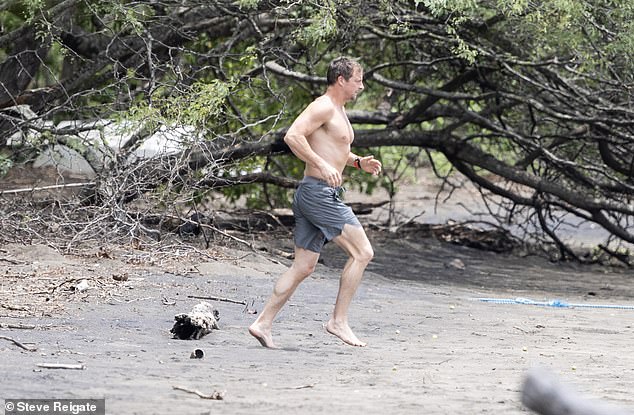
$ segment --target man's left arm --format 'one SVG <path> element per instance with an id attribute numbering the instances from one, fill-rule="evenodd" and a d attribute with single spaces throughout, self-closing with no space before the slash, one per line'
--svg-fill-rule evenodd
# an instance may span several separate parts
<path id="1" fill-rule="evenodd" d="M 348 156 L 347 165 L 352 166 L 358 169 L 362 170 L 366 172 L 374 175 L 378 175 L 381 171 L 382 165 L 380 161 L 374 158 L 374 156 L 372 155 L 362 157 L 350 152 Z"/>

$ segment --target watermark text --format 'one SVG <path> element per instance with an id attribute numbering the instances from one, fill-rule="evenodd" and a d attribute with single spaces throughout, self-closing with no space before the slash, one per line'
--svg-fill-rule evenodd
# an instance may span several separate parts
<path id="1" fill-rule="evenodd" d="M 105 415 L 105 399 L 5 399 L 4 404 L 5 414 L 8 415 Z"/>

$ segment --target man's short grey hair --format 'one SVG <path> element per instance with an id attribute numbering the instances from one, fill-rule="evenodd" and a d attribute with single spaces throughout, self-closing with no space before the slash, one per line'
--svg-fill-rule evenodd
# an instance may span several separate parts
<path id="1" fill-rule="evenodd" d="M 358 61 L 352 58 L 346 57 L 338 57 L 330 62 L 327 73 L 327 79 L 328 85 L 333 85 L 336 81 L 339 76 L 343 76 L 344 80 L 348 80 L 352 77 L 355 68 L 362 68 Z"/>

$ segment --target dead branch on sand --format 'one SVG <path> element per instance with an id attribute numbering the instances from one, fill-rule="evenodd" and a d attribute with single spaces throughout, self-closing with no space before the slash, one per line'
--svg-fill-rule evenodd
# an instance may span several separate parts
<path id="1" fill-rule="evenodd" d="M 194 299 L 200 299 L 216 301 L 233 303 L 247 306 L 246 305 L 248 304 L 244 301 L 234 300 L 227 298 L 218 297 L 210 296 L 199 296 L 189 295 L 186 297 Z"/>
<path id="2" fill-rule="evenodd" d="M 201 392 L 198 390 L 175 385 L 171 387 L 175 390 L 178 390 L 197 395 L 198 396 L 203 399 L 216 400 L 223 400 L 224 398 L 224 392 L 213 391 L 211 394 L 205 394 Z"/>
<path id="3" fill-rule="evenodd" d="M 81 364 L 72 364 L 52 363 L 38 363 L 36 366 L 47 369 L 60 369 L 79 370 L 83 370 L 86 368 L 85 365 Z"/>
<path id="4" fill-rule="evenodd" d="M 0 336 L 0 339 L 3 339 L 9 341 L 13 343 L 17 346 L 25 350 L 30 351 L 37 351 L 37 348 L 34 348 L 27 346 L 20 342 L 10 337 L 4 336 Z"/>
<path id="5" fill-rule="evenodd" d="M 17 329 L 34 329 L 38 326 L 35 325 L 27 324 L 22 324 L 4 323 L 0 323 L 0 328 Z"/>
<path id="6" fill-rule="evenodd" d="M 0 304 L 0 307 L 4 308 L 8 310 L 17 311 L 28 311 L 31 309 L 27 306 L 19 306 L 8 304 Z"/>

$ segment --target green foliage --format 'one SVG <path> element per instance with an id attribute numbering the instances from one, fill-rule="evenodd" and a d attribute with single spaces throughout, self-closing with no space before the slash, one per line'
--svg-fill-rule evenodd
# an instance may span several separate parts
<path id="1" fill-rule="evenodd" d="M 238 7 L 243 10 L 255 9 L 258 5 L 260 2 L 260 0 L 237 0 Z"/>
<path id="2" fill-rule="evenodd" d="M 3 33 L 7 33 L 21 26 L 24 22 L 25 16 L 22 10 L 18 10 L 17 8 L 10 8 L 5 10 L 0 11 L 0 27 Z"/>
<path id="3" fill-rule="evenodd" d="M 480 17 L 484 13 L 484 8 L 480 8 L 475 0 L 417 0 L 417 4 L 422 3 L 430 10 L 432 14 L 439 18 L 445 19 L 445 31 L 456 41 L 451 48 L 454 55 L 463 59 L 470 64 L 474 64 L 476 60 L 478 53 L 463 37 L 460 32 L 461 26 L 472 19 Z"/>
<path id="4" fill-rule="evenodd" d="M 475 0 L 417 0 L 415 4 L 424 4 L 435 16 L 443 16 L 454 13 L 470 13 L 477 9 L 478 5 Z"/>
<path id="5" fill-rule="evenodd" d="M 402 180 L 408 180 L 413 178 L 417 166 L 416 161 L 422 149 L 411 147 L 394 146 L 396 147 L 377 148 L 375 157 L 379 158 L 383 165 L 382 174 L 384 178 L 380 182 L 380 186 L 392 193 L 394 184 L 392 182 L 396 183 Z"/>
<path id="6" fill-rule="evenodd" d="M 196 82 L 184 93 L 171 96 L 163 96 L 159 89 L 150 100 L 139 102 L 129 108 L 124 118 L 156 126 L 166 124 L 172 124 L 212 129 L 219 125 L 221 119 L 226 110 L 226 100 L 236 86 L 236 81 L 225 82 L 218 80 L 213 80 L 209 82 Z"/>
<path id="7" fill-rule="evenodd" d="M 337 33 L 337 21 L 336 17 L 337 9 L 337 4 L 332 0 L 309 5 L 308 14 L 310 17 L 310 21 L 308 25 L 299 28 L 296 33 L 297 39 L 301 42 L 310 45 L 315 45 L 326 41 L 334 37 Z"/>
<path id="8" fill-rule="evenodd" d="M 51 48 L 45 59 L 44 63 L 45 70 L 39 72 L 37 75 L 34 83 L 36 87 L 45 87 L 60 81 L 65 57 L 67 56 L 67 49 L 55 38 L 51 44 Z"/>
<path id="9" fill-rule="evenodd" d="M 504 13 L 510 16 L 515 16 L 522 15 L 529 5 L 529 0 L 497 0 L 497 8 Z"/>
<path id="10" fill-rule="evenodd" d="M 530 2 L 526 0 L 502 0 L 478 2 L 471 0 L 417 0 L 416 4 L 422 4 L 430 10 L 432 14 L 445 21 L 447 33 L 453 37 L 456 42 L 452 48 L 453 53 L 471 64 L 475 63 L 479 52 L 471 46 L 466 28 L 473 22 L 477 22 L 501 14 L 506 18 L 494 28 L 489 29 L 500 33 L 499 37 L 510 39 L 533 60 L 548 59 L 555 55 L 564 58 L 568 56 L 578 57 L 588 71 L 601 70 L 602 66 L 612 63 L 623 67 L 622 70 L 631 70 L 634 66 L 629 58 L 634 52 L 634 4 L 628 0 L 555 0 L 539 2 Z"/>
<path id="11" fill-rule="evenodd" d="M 478 55 L 477 51 L 471 47 L 459 36 L 458 32 L 452 24 L 448 24 L 446 28 L 448 34 L 452 35 L 455 39 L 455 45 L 451 49 L 454 54 L 468 62 L 470 64 L 474 64 Z"/>
<path id="12" fill-rule="evenodd" d="M 184 106 L 189 105 L 183 115 L 183 123 L 197 126 L 203 126 L 215 121 L 226 110 L 225 103 L 227 98 L 232 92 L 237 84 L 235 80 L 225 82 L 218 80 L 212 80 L 211 82 L 205 83 L 195 83 L 189 95 L 175 98 L 174 105 Z M 176 110 L 175 115 L 179 113 L 184 108 L 172 108 Z"/>
<path id="13" fill-rule="evenodd" d="M 21 2 L 23 7 L 23 11 L 24 17 L 27 22 L 32 22 L 37 16 L 41 14 L 46 5 L 44 0 L 21 0 Z"/>
<path id="14" fill-rule="evenodd" d="M 102 82 L 85 93 L 75 91 L 68 112 L 57 117 L 111 117 L 111 111 L 119 111 L 121 118 L 150 125 L 188 125 L 202 132 L 207 137 L 230 136 L 241 142 L 260 140 L 273 130 L 285 127 L 318 94 L 323 93 L 323 85 L 280 77 L 261 67 L 263 61 L 274 61 L 310 75 L 323 76 L 329 59 L 342 54 L 362 57 L 363 65 L 388 79 L 418 88 L 415 92 L 400 90 L 369 79 L 363 94 L 350 108 L 372 111 L 385 104 L 388 112 L 404 114 L 425 99 L 423 89 L 439 89 L 470 67 L 482 70 L 482 77 L 447 93 L 481 95 L 495 89 L 530 94 L 533 86 L 519 77 L 505 76 L 502 61 L 510 67 L 517 61 L 570 60 L 580 76 L 566 81 L 592 84 L 593 79 L 611 79 L 609 73 L 617 73 L 625 85 L 634 75 L 634 3 L 630 0 L 554 0 L 533 2 L 526 0 L 418 0 L 414 2 L 368 1 L 351 6 L 340 0 L 320 2 L 262 2 L 258 0 L 235 0 L 226 25 L 252 18 L 255 27 L 239 31 L 206 29 L 198 33 L 186 32 L 187 40 L 141 43 L 134 60 L 119 56 L 93 78 Z M 181 16 L 170 2 L 158 2 L 162 7 L 150 7 L 151 2 L 132 2 L 128 0 L 85 0 L 73 10 L 72 23 L 95 38 L 112 37 L 113 50 L 124 40 L 147 40 L 157 27 L 171 28 Z M 470 124 L 468 113 L 480 113 L 495 105 L 494 100 L 440 99 L 430 105 L 430 120 L 408 127 L 441 130 L 455 122 L 460 125 L 452 134 L 469 138 L 469 143 L 511 165 L 527 148 L 498 138 L 501 133 Z M 0 12 L 2 31 L 14 30 L 27 20 L 38 28 L 38 39 L 52 48 L 31 88 L 57 85 L 65 64 L 91 58 L 76 55 L 62 44 L 46 14 L 55 0 L 15 0 L 12 6 Z M 413 172 L 412 148 L 372 149 L 383 160 L 385 175 L 379 179 L 353 170 L 347 173 L 368 193 L 380 186 L 392 191 L 397 180 L 407 180 Z M 264 170 L 291 177 L 301 177 L 303 164 L 294 157 L 275 157 L 276 162 L 256 156 L 227 168 L 232 174 Z M 250 206 L 287 204 L 286 190 L 257 184 L 225 189 L 230 199 L 245 198 Z M 522 133 L 528 119 L 524 109 L 500 109 L 498 114 L 487 115 L 493 122 Z M 556 136 L 563 124 L 541 120 L 534 122 L 542 137 Z M 447 174 L 452 166 L 440 153 L 430 153 L 439 174 Z M 465 114 L 465 118 L 433 116 L 434 112 L 450 107 Z M 582 148 L 577 142 L 558 147 L 562 155 L 571 157 Z M 148 51 L 142 46 L 151 44 L 156 72 L 147 69 Z M 215 1 L 203 6 L 215 8 Z"/>
<path id="15" fill-rule="evenodd" d="M 256 209 L 285 208 L 291 207 L 292 201 L 291 190 L 272 185 L 267 185 L 259 184 L 257 185 L 244 185 L 236 186 L 230 190 L 226 189 L 223 193 L 233 202 L 237 201 L 236 196 L 244 196 L 245 204 L 247 208 Z"/>
<path id="16" fill-rule="evenodd" d="M 0 152 L 0 177 L 1 177 L 7 174 L 8 170 L 13 166 L 13 160 L 10 155 L 5 154 L 2 152 Z"/>
<path id="17" fill-rule="evenodd" d="M 101 1 L 97 3 L 98 7 L 106 13 L 102 21 L 113 31 L 126 33 L 131 32 L 137 35 L 142 35 L 146 28 L 147 24 L 154 15 L 154 11 L 148 4 L 136 3 L 131 4 L 124 0 L 114 1 Z"/>
<path id="18" fill-rule="evenodd" d="M 8 33 L 15 29 L 19 27 L 23 24 L 24 20 L 21 15 L 21 13 L 17 13 L 11 9 L 6 10 L 0 10 L 0 33 Z M 6 50 L 0 49 L 0 61 L 4 61 L 7 57 Z"/>

